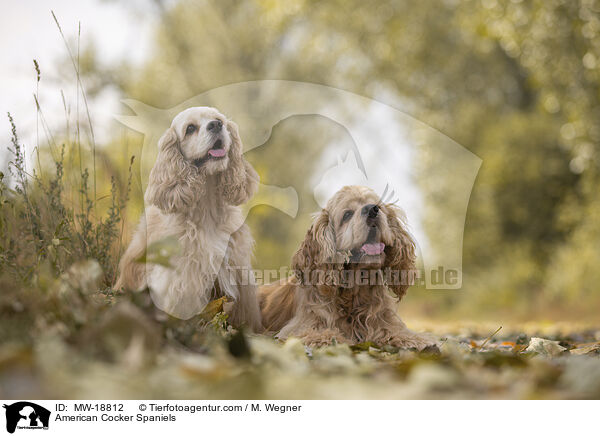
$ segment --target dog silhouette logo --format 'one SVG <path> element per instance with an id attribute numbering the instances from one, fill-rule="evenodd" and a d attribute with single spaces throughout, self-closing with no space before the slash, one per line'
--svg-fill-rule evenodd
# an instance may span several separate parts
<path id="1" fill-rule="evenodd" d="M 10 434 L 14 433 L 16 429 L 48 429 L 50 416 L 51 412 L 45 408 L 32 402 L 21 401 L 8 405 L 2 405 L 6 410 L 6 429 Z"/>
<path id="2" fill-rule="evenodd" d="M 427 289 L 460 289 L 462 285 L 462 264 L 463 236 L 467 210 L 471 194 L 482 160 L 470 151 L 436 129 L 385 103 L 343 90 L 311 83 L 281 80 L 257 80 L 229 84 L 203 92 L 169 108 L 157 108 L 133 99 L 122 100 L 132 113 L 115 115 L 115 119 L 127 127 L 145 135 L 139 161 L 141 185 L 145 187 L 158 153 L 157 142 L 177 114 L 191 107 L 214 106 L 238 124 L 243 140 L 245 153 L 269 143 L 275 127 L 289 119 L 302 116 L 322 117 L 345 130 L 348 140 L 330 140 L 310 167 L 302 168 L 304 177 L 296 186 L 260 184 L 256 195 L 243 208 L 243 218 L 255 206 L 270 206 L 296 219 L 301 201 L 311 197 L 322 209 L 332 195 L 345 185 L 367 186 L 379 194 L 383 201 L 397 203 L 405 212 L 419 245 L 419 254 Z M 269 164 L 298 169 L 295 162 L 283 159 Z M 453 276 L 443 274 L 439 281 L 440 271 L 453 272 Z M 270 168 L 259 168 L 266 173 Z"/>

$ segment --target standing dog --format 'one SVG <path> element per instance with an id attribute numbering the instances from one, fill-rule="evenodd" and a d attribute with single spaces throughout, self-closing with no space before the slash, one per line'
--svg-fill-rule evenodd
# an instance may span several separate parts
<path id="1" fill-rule="evenodd" d="M 284 339 L 291 336 L 299 337 L 309 346 L 327 345 L 334 339 L 338 342 L 351 344 L 370 341 L 377 344 L 421 349 L 434 343 L 430 338 L 410 331 L 397 314 L 395 300 L 390 291 L 400 300 L 412 282 L 415 266 L 415 243 L 406 228 L 405 218 L 400 209 L 390 204 L 381 204 L 378 195 L 367 187 L 345 186 L 329 200 L 325 209 L 318 215 L 292 260 L 295 277 L 262 287 L 258 293 L 265 329 L 278 332 L 278 337 Z"/>
<path id="2" fill-rule="evenodd" d="M 145 197 L 146 211 L 120 263 L 120 275 L 115 288 L 142 289 L 149 286 L 154 302 L 159 308 L 176 317 L 187 319 L 201 312 L 209 301 L 223 295 L 234 301 L 229 320 L 235 325 L 246 325 L 256 331 L 261 328 L 260 313 L 256 298 L 256 288 L 250 276 L 253 239 L 238 206 L 248 201 L 257 190 L 259 178 L 252 166 L 242 157 L 243 148 L 237 126 L 214 108 L 194 107 L 179 113 L 159 140 L 157 161 L 151 171 Z M 173 269 L 156 264 L 137 263 L 149 244 L 167 237 L 176 237 L 182 250 L 172 261 Z"/>

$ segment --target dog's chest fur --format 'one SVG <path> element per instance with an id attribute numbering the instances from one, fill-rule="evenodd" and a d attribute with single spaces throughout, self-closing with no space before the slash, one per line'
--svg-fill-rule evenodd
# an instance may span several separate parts
<path id="1" fill-rule="evenodd" d="M 388 292 L 384 286 L 356 286 L 350 289 L 344 288 L 340 288 L 328 295 L 334 308 L 337 328 L 344 332 L 346 336 L 358 341 L 364 341 L 367 336 L 372 324 L 379 321 L 381 313 L 388 310 L 389 302 L 389 297 Z"/>
<path id="2" fill-rule="evenodd" d="M 177 238 L 180 244 L 180 254 L 172 259 L 173 269 L 160 266 L 152 266 L 148 282 L 154 300 L 158 307 L 176 316 L 186 319 L 202 311 L 208 302 L 215 297 L 214 290 L 216 283 L 221 293 L 235 301 L 239 296 L 239 289 L 231 275 L 232 271 L 227 268 L 229 261 L 231 235 L 243 225 L 243 215 L 237 207 L 205 204 L 186 215 L 172 214 L 161 214 L 162 228 L 167 229 L 169 235 Z"/>

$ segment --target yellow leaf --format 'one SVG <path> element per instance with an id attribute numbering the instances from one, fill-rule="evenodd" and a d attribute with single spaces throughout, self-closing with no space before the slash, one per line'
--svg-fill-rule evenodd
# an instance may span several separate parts
<path id="1" fill-rule="evenodd" d="M 209 302 L 204 309 L 199 315 L 203 319 L 208 321 L 214 318 L 215 315 L 220 312 L 223 312 L 223 304 L 227 302 L 228 300 L 226 296 L 217 299 Z"/>

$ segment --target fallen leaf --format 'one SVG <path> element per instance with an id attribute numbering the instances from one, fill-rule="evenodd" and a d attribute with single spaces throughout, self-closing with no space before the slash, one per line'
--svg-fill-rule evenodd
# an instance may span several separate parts
<path id="1" fill-rule="evenodd" d="M 227 371 L 230 370 L 229 365 L 222 360 L 218 360 L 209 356 L 189 353 L 182 356 L 180 365 L 180 369 L 189 377 L 209 380 L 219 380 L 227 375 Z"/>
<path id="2" fill-rule="evenodd" d="M 448 338 L 447 340 L 443 341 L 440 347 L 440 351 L 445 355 L 449 355 L 457 357 L 464 354 L 471 354 L 471 349 L 467 343 L 460 342 L 455 339 Z"/>
<path id="3" fill-rule="evenodd" d="M 223 306 L 228 300 L 226 296 L 210 301 L 199 315 L 199 317 L 207 321 L 209 321 L 214 318 L 216 314 L 224 310 Z"/>
<path id="4" fill-rule="evenodd" d="M 584 346 L 580 346 L 577 348 L 572 349 L 571 348 L 570 353 L 576 355 L 589 355 L 600 354 L 600 343 L 594 343 L 589 345 L 581 344 Z"/>
<path id="5" fill-rule="evenodd" d="M 523 352 L 527 347 L 527 345 L 525 344 L 516 344 L 512 349 L 513 352 L 518 354 L 519 353 Z"/>
<path id="6" fill-rule="evenodd" d="M 556 356 L 561 354 L 567 349 L 561 346 L 558 341 L 552 341 L 544 338 L 532 337 L 530 341 L 529 345 L 525 350 L 525 352 L 532 352 L 537 353 L 543 355 L 552 356 Z"/>
<path id="7" fill-rule="evenodd" d="M 355 352 L 366 351 L 367 351 L 371 348 L 377 348 L 377 347 L 374 343 L 369 341 L 370 342 L 363 342 L 353 345 L 350 346 L 350 349 Z"/>

